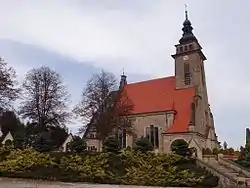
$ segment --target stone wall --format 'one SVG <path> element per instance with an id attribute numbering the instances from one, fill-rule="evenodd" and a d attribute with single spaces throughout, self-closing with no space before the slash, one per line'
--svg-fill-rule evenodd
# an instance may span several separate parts
<path id="1" fill-rule="evenodd" d="M 212 166 L 211 166 L 207 163 L 201 160 L 197 159 L 196 163 L 198 163 L 196 164 L 202 168 L 206 168 L 205 169 L 210 172 L 214 175 L 218 177 L 219 177 L 219 187 L 226 188 L 246 188 L 246 186 L 245 185 L 239 186 L 236 180 L 226 174 L 223 173 L 219 171 L 215 168 Z"/>
<path id="2" fill-rule="evenodd" d="M 227 167 L 236 171 L 236 172 L 244 174 L 245 176 L 250 178 L 250 173 L 247 168 L 246 170 L 245 168 L 240 166 L 236 163 L 232 161 L 225 159 L 221 157 L 218 157 L 218 160 L 219 164 L 223 165 Z"/>
<path id="3" fill-rule="evenodd" d="M 70 183 L 54 182 L 34 180 L 14 179 L 4 178 L 0 178 L 0 188 L 143 188 L 162 188 L 160 187 L 139 186 L 132 186 L 114 185 L 96 184 L 92 184 L 74 183 Z M 174 187 L 177 188 L 179 187 Z"/>

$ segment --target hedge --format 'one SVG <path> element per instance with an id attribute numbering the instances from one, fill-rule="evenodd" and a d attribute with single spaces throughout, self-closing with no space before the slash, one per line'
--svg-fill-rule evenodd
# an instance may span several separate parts
<path id="1" fill-rule="evenodd" d="M 176 155 L 164 154 L 157 154 L 150 152 L 129 151 L 127 150 L 123 151 L 118 154 L 108 153 L 99 153 L 91 154 L 87 153 L 81 154 L 53 153 L 42 153 L 38 152 L 33 149 L 15 150 L 11 149 L 2 161 L 0 161 L 0 175 L 6 177 L 25 178 L 62 181 L 71 182 L 85 182 L 100 183 L 134 185 L 159 186 L 178 186 L 191 187 L 204 186 L 213 187 L 218 184 L 218 178 L 197 167 L 194 160 Z"/>

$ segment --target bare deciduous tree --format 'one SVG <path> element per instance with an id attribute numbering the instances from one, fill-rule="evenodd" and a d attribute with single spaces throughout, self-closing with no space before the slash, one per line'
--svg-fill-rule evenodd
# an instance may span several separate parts
<path id="1" fill-rule="evenodd" d="M 12 67 L 8 67 L 7 63 L 1 58 L 0 59 L 0 109 L 6 109 L 11 107 L 12 106 L 12 102 L 18 97 L 19 89 L 15 86 L 17 86 L 16 75 L 15 71 Z"/>
<path id="2" fill-rule="evenodd" d="M 39 126 L 45 127 L 49 125 L 52 126 L 64 126 L 68 119 L 70 114 L 67 109 L 67 104 L 69 101 L 69 95 L 65 87 L 62 82 L 60 75 L 48 67 L 40 67 L 42 68 L 34 69 L 30 70 L 26 75 L 25 79 L 22 86 L 23 92 L 23 101 L 20 109 L 20 113 L 24 118 L 28 118 L 33 121 L 38 123 Z"/>
<path id="3" fill-rule="evenodd" d="M 109 134 L 116 128 L 124 128 L 128 129 L 131 125 L 128 115 L 134 107 L 132 103 L 127 96 L 125 91 L 118 89 L 117 82 L 114 75 L 107 72 L 103 71 L 99 74 L 94 74 L 91 79 L 87 83 L 86 87 L 82 94 L 82 98 L 81 102 L 77 105 L 73 111 L 79 116 L 81 117 L 84 122 L 90 122 L 88 126 L 95 126 L 96 131 L 99 138 L 103 139 Z M 86 126 L 83 126 L 80 130 L 80 132 L 84 132 Z"/>

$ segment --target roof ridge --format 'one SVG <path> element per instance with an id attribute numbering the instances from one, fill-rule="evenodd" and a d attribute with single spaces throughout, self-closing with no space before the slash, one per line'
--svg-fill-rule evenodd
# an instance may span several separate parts
<path id="1" fill-rule="evenodd" d="M 167 77 L 155 78 L 147 80 L 145 80 L 137 82 L 127 83 L 127 85 L 130 85 L 143 83 L 153 81 L 165 79 L 175 79 L 175 76 L 169 76 Z"/>

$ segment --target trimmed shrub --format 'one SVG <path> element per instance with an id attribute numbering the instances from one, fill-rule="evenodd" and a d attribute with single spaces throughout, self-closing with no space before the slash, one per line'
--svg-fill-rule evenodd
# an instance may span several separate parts
<path id="1" fill-rule="evenodd" d="M 18 150 L 11 150 L 9 154 L 6 158 L 6 160 L 0 162 L 0 171 L 7 172 L 18 172 L 29 171 L 36 167 L 44 166 L 46 167 L 54 164 L 53 162 L 53 158 L 52 158 L 47 154 L 41 153 L 36 151 L 36 150 L 29 148 L 30 149 Z"/>
<path id="2" fill-rule="evenodd" d="M 217 179 L 211 175 L 207 174 L 203 169 L 198 168 L 195 164 L 195 159 L 191 159 L 187 157 L 183 157 L 179 155 L 148 152 L 144 152 L 132 150 L 124 150 L 117 154 L 113 152 L 105 153 L 98 153 L 92 154 L 88 153 L 76 154 L 51 152 L 49 153 L 40 153 L 33 149 L 27 149 L 23 150 L 11 150 L 9 154 L 4 161 L 0 162 L 0 176 L 15 177 L 49 180 L 54 180 L 72 182 L 87 182 L 98 183 L 138 185 L 159 186 L 186 186 L 188 187 L 204 185 L 211 187 L 215 184 Z"/>
<path id="3" fill-rule="evenodd" d="M 153 147 L 151 143 L 148 139 L 149 138 L 143 137 L 140 138 L 135 141 L 135 150 L 137 150 L 143 152 L 152 151 L 153 149 Z"/>
<path id="4" fill-rule="evenodd" d="M 119 140 L 114 136 L 110 136 L 108 137 L 104 140 L 103 147 L 103 151 L 105 152 L 118 153 L 120 151 L 120 147 Z"/>

